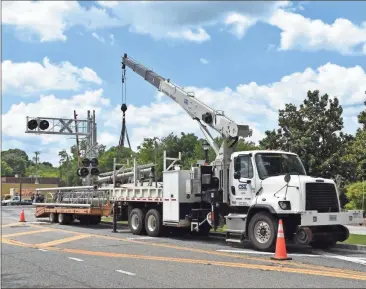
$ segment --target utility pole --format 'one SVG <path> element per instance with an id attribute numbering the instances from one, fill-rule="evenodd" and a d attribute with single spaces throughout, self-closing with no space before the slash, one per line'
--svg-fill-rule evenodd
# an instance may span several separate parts
<path id="1" fill-rule="evenodd" d="M 34 152 L 35 154 L 36 169 L 36 173 L 35 184 L 39 184 L 38 177 L 38 171 L 39 173 L 38 168 L 38 163 L 39 157 L 37 156 L 41 153 L 38 151 Z"/>

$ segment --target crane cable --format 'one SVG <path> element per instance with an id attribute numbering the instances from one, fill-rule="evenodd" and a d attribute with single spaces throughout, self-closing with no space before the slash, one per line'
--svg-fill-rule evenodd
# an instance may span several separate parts
<path id="1" fill-rule="evenodd" d="M 121 97 L 121 103 L 122 101 L 121 109 L 123 113 L 122 120 L 122 128 L 120 137 L 119 146 L 124 147 L 124 143 L 125 137 L 126 136 L 129 147 L 131 150 L 131 147 L 127 131 L 125 119 L 125 113 L 127 110 L 127 104 L 126 106 L 127 98 L 126 79 L 126 71 L 124 63 L 122 66 L 122 78 Z"/>

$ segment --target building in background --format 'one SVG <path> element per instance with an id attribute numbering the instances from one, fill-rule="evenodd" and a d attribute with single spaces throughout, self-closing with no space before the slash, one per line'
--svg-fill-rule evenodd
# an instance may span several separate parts
<path id="1" fill-rule="evenodd" d="M 21 186 L 22 194 L 22 198 L 26 199 L 30 199 L 31 195 L 36 188 L 41 188 L 58 187 L 61 180 L 58 178 L 38 178 L 38 184 L 35 184 L 35 177 L 1 177 L 1 200 L 7 195 L 14 195 L 19 194 Z"/>

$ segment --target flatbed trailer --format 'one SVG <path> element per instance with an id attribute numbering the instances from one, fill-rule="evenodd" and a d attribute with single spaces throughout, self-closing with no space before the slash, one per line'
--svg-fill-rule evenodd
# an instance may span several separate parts
<path id="1" fill-rule="evenodd" d="M 78 220 L 82 224 L 99 224 L 102 216 L 107 216 L 111 215 L 111 204 L 109 198 L 109 191 L 107 190 L 99 189 L 93 186 L 86 186 L 84 187 L 65 187 L 45 189 L 36 189 L 37 193 L 43 191 L 52 196 L 51 201 L 48 199 L 43 203 L 32 203 L 36 207 L 35 216 L 37 218 L 43 218 L 48 217 L 51 223 L 59 223 L 63 225 L 71 224 L 74 220 Z"/>

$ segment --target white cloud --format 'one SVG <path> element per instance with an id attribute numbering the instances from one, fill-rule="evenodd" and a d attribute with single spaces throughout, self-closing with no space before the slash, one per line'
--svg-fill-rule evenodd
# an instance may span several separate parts
<path id="1" fill-rule="evenodd" d="M 24 38 L 24 34 L 37 35 L 42 42 L 49 41 L 65 41 L 67 37 L 64 32 L 75 26 L 83 26 L 90 30 L 95 30 L 101 28 L 106 28 L 127 26 L 131 32 L 146 34 L 156 39 L 173 38 L 200 43 L 211 39 L 205 28 L 219 24 L 224 24 L 227 18 L 237 35 L 242 35 L 247 27 L 251 22 L 245 20 L 245 17 L 268 18 L 277 8 L 291 6 L 290 1 L 267 1 L 266 5 L 253 1 L 249 2 L 230 2 L 224 3 L 207 1 L 203 2 L 194 1 L 178 2 L 140 1 L 98 1 L 92 6 L 88 8 L 81 6 L 78 2 L 66 1 L 33 1 L 11 2 L 5 1 L 3 5 L 3 24 L 13 26 Z M 234 19 L 230 20 L 235 13 L 247 16 L 238 16 Z"/>
<path id="2" fill-rule="evenodd" d="M 349 54 L 353 53 L 356 47 L 361 44 L 366 45 L 366 22 L 363 22 L 362 25 L 358 26 L 346 19 L 340 18 L 336 19 L 333 24 L 327 24 L 320 20 L 313 20 L 297 14 L 278 9 L 269 20 L 269 23 L 281 29 L 281 49 L 283 50 L 300 49 L 313 51 L 318 50 L 322 50 L 336 51 L 345 54 Z"/>
<path id="3" fill-rule="evenodd" d="M 210 62 L 208 60 L 204 58 L 200 58 L 200 62 L 203 64 L 207 64 Z"/>
<path id="4" fill-rule="evenodd" d="M 33 117 L 50 117 L 73 118 L 73 110 L 77 111 L 79 119 L 86 117 L 87 110 L 95 110 L 97 118 L 100 114 L 102 109 L 110 105 L 109 99 L 103 97 L 103 89 L 98 89 L 100 90 L 87 91 L 83 94 L 74 95 L 70 98 L 58 98 L 53 95 L 41 96 L 37 102 L 27 103 L 22 102 L 17 104 L 13 104 L 9 110 L 9 111 L 2 115 L 2 133 L 9 137 L 25 138 L 32 136 L 25 133 L 26 121 L 26 116 Z M 53 136 L 43 135 L 41 136 L 46 143 L 59 141 L 64 136 Z"/>
<path id="5" fill-rule="evenodd" d="M 114 45 L 115 41 L 114 35 L 112 34 L 109 35 L 110 39 L 110 44 L 113 45 Z"/>
<path id="6" fill-rule="evenodd" d="M 97 1 L 97 2 L 99 5 L 111 8 L 116 6 L 117 4 L 118 6 L 118 1 Z"/>
<path id="7" fill-rule="evenodd" d="M 81 25 L 89 29 L 107 28 L 120 26 L 120 20 L 110 17 L 104 8 L 98 8 L 94 6 L 87 8 L 83 7 L 76 1 L 4 1 L 2 4 L 2 24 L 13 26 L 23 37 L 24 34 L 35 35 L 39 38 L 41 42 L 54 41 L 66 41 L 65 31 L 76 25 Z"/>
<path id="8" fill-rule="evenodd" d="M 99 42 L 104 43 L 105 41 L 103 37 L 94 32 L 92 34 L 93 37 L 99 41 Z"/>
<path id="9" fill-rule="evenodd" d="M 366 91 L 366 72 L 359 66 L 347 68 L 328 63 L 315 69 L 308 68 L 301 72 L 298 72 L 285 76 L 277 82 L 261 85 L 254 82 L 239 85 L 234 89 L 226 87 L 218 91 L 208 88 L 186 87 L 185 91 L 194 91 L 196 97 L 212 108 L 225 111 L 225 115 L 240 124 L 249 124 L 254 131 L 250 140 L 257 141 L 264 137 L 265 130 L 277 128 L 278 119 L 278 109 L 283 109 L 286 103 L 293 103 L 297 105 L 303 102 L 308 90 L 320 90 L 321 94 L 327 93 L 331 97 L 338 97 L 342 105 L 352 105 L 344 108 L 345 131 L 353 133 L 356 129 L 355 122 L 355 117 L 361 110 L 361 103 L 365 100 L 364 91 Z M 196 121 L 192 120 L 179 105 L 157 92 L 156 98 L 151 104 L 138 107 L 130 105 L 126 116 L 131 144 L 135 149 L 145 137 L 159 136 L 163 137 L 172 132 L 178 134 L 182 131 L 189 132 L 202 136 Z M 107 115 L 109 120 L 105 120 L 105 125 L 119 133 L 121 112 L 119 107 L 115 107 L 114 112 Z"/>
<path id="10" fill-rule="evenodd" d="M 186 40 L 199 43 L 204 42 L 210 39 L 210 35 L 202 28 L 198 28 L 196 32 L 195 32 L 190 29 L 184 30 L 177 32 L 168 32 L 167 35 L 168 37 L 177 39 Z"/>
<path id="11" fill-rule="evenodd" d="M 2 62 L 2 69 L 3 73 L 2 78 L 2 83 L 3 93 L 10 91 L 15 91 L 22 96 L 24 96 L 42 91 L 59 90 L 72 90 L 76 91 L 80 89 L 82 84 L 87 82 L 101 85 L 102 81 L 96 73 L 95 71 L 88 67 L 78 68 L 68 61 L 57 64 L 52 64 L 46 56 L 42 63 L 34 62 L 15 63 L 10 60 L 6 60 Z"/>
<path id="12" fill-rule="evenodd" d="M 257 23 L 257 19 L 247 16 L 236 13 L 230 13 L 225 20 L 225 24 L 230 26 L 232 27 L 231 32 L 233 34 L 239 39 L 242 39 L 245 35 L 247 31 L 249 28 Z"/>
<path id="13" fill-rule="evenodd" d="M 109 132 L 104 131 L 98 135 L 98 142 L 106 146 L 106 147 L 117 146 L 119 142 L 119 134 L 113 134 Z"/>

